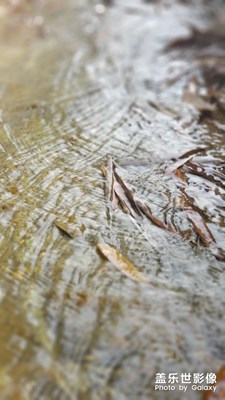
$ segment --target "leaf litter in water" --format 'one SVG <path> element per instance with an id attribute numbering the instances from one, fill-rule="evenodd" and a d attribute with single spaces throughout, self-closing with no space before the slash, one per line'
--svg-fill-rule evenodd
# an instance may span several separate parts
<path id="1" fill-rule="evenodd" d="M 174 228 L 171 225 L 167 224 L 166 223 L 155 216 L 153 214 L 150 208 L 150 207 L 145 204 L 140 200 L 136 200 L 136 203 L 143 214 L 152 222 L 157 226 L 161 228 L 175 233 L 176 232 Z"/>
<path id="2" fill-rule="evenodd" d="M 176 171 L 177 169 L 185 164 L 195 156 L 193 155 L 195 155 L 207 149 L 205 148 L 197 148 L 189 151 L 180 156 L 177 160 L 173 161 L 175 162 L 166 167 L 165 172 L 167 174 L 171 174 L 171 173 Z"/>
<path id="3" fill-rule="evenodd" d="M 188 216 L 187 217 L 190 221 L 192 224 L 195 231 L 198 235 L 200 238 L 202 242 L 206 247 L 209 247 L 216 242 L 211 232 L 207 226 L 203 219 L 199 213 L 195 211 L 191 211 L 193 212 L 188 212 Z"/>
<path id="4" fill-rule="evenodd" d="M 209 179 L 216 183 L 221 183 L 222 179 L 225 176 L 219 171 L 212 170 L 213 172 L 206 174 L 206 172 L 203 168 L 199 170 L 200 165 L 194 163 L 192 159 L 199 153 L 207 150 L 207 148 L 200 147 L 195 149 L 190 150 L 179 157 L 170 165 L 166 167 L 165 172 L 167 175 L 172 174 L 171 177 L 176 177 L 182 185 L 178 184 L 181 194 L 182 207 L 185 212 L 185 216 L 192 226 L 193 231 L 197 234 L 204 246 L 209 248 L 212 254 L 220 261 L 225 261 L 225 252 L 218 246 L 214 237 L 206 223 L 204 213 L 195 203 L 195 199 L 189 196 L 186 189 L 189 187 L 188 180 L 185 172 L 191 172 Z M 154 216 L 150 208 L 144 201 L 140 200 L 134 195 L 133 191 L 129 189 L 124 181 L 116 170 L 116 165 L 110 155 L 107 161 L 107 165 L 102 165 L 102 170 L 103 174 L 106 178 L 106 196 L 113 209 L 115 210 L 113 197 L 117 199 L 117 206 L 120 205 L 124 212 L 129 214 L 140 222 L 140 217 L 146 216 L 154 225 L 170 232 L 179 234 L 185 238 L 189 237 L 183 231 L 175 229 L 172 225 L 165 222 Z"/>
<path id="5" fill-rule="evenodd" d="M 115 209 L 118 207 L 118 199 L 116 196 L 116 194 L 114 188 L 114 183 L 115 179 L 114 174 L 114 166 L 113 161 L 111 156 L 109 156 L 107 161 L 106 176 L 106 197 L 108 201 L 108 203 L 112 202 L 112 206 L 114 210 Z"/>
<path id="6" fill-rule="evenodd" d="M 74 238 L 81 235 L 81 231 L 75 227 L 74 226 L 73 224 L 63 221 L 59 219 L 56 219 L 54 222 L 57 228 L 65 234 L 71 238 Z"/>
<path id="7" fill-rule="evenodd" d="M 189 172 L 190 173 L 204 178 L 205 179 L 209 180 L 222 187 L 223 188 L 225 188 L 225 176 L 222 172 L 218 171 L 215 169 L 207 167 L 199 163 L 195 163 L 188 160 L 184 167 L 185 171 Z"/>
<path id="8" fill-rule="evenodd" d="M 139 199 L 135 198 L 133 191 L 128 188 L 128 187 L 116 170 L 116 166 L 110 155 L 110 163 L 107 161 L 108 168 L 103 164 L 101 168 L 103 174 L 106 178 L 106 196 L 109 200 L 109 193 L 114 190 L 115 196 L 110 197 L 111 206 L 115 211 L 115 202 L 114 198 L 118 198 L 118 205 L 120 205 L 124 212 L 128 213 L 134 218 L 139 221 L 145 216 L 153 223 L 160 228 L 165 229 L 171 232 L 175 232 L 175 230 L 172 226 L 167 224 L 163 221 L 156 217 L 152 212 L 149 206 Z M 113 179 L 107 179 L 107 174 L 113 175 Z M 112 165 L 111 163 L 112 159 Z"/>
<path id="9" fill-rule="evenodd" d="M 187 219 L 191 222 L 193 229 L 194 230 L 204 246 L 209 248 L 212 254 L 220 261 L 225 261 L 225 254 L 223 250 L 219 248 L 213 235 L 207 225 L 204 218 L 204 214 L 202 210 L 201 210 L 194 204 L 194 200 L 187 194 L 186 190 L 188 187 L 188 180 L 185 174 L 185 167 L 190 161 L 184 158 L 185 162 L 183 165 L 178 167 L 175 172 L 175 176 L 182 181 L 182 187 L 179 188 L 182 194 L 183 199 L 184 209 L 187 215 Z"/>
<path id="10" fill-rule="evenodd" d="M 135 218 L 141 217 L 141 213 L 134 199 L 133 193 L 127 186 L 123 180 L 115 170 L 115 163 L 110 155 L 107 160 L 107 167 L 103 164 L 101 168 L 102 172 L 106 179 L 105 189 L 106 197 L 108 203 L 114 211 L 120 203 L 120 205 L 124 212 L 128 213 Z"/>
<path id="11" fill-rule="evenodd" d="M 202 86 L 203 85 L 197 82 L 199 81 L 193 78 L 188 84 L 186 90 L 184 91 L 183 100 L 184 101 L 190 104 L 196 109 L 200 112 L 204 113 L 205 112 L 211 113 L 215 111 L 217 107 L 216 101 L 215 90 L 208 90 L 206 88 L 204 95 L 201 92 Z"/>
<path id="12" fill-rule="evenodd" d="M 214 30 L 210 29 L 205 31 L 201 31 L 195 28 L 196 27 L 191 27 L 191 33 L 189 36 L 176 39 L 168 44 L 165 50 L 171 51 L 169 50 L 179 49 L 190 48 L 192 47 L 203 52 L 205 48 L 209 48 L 215 45 L 215 44 L 219 47 L 223 49 L 225 49 L 225 33 L 223 32 L 215 32 Z"/>
<path id="13" fill-rule="evenodd" d="M 148 277 L 137 269 L 133 264 L 111 245 L 103 243 L 98 243 L 97 247 L 101 254 L 113 264 L 117 269 L 128 277 L 135 281 L 139 282 L 150 283 L 150 281 Z"/>

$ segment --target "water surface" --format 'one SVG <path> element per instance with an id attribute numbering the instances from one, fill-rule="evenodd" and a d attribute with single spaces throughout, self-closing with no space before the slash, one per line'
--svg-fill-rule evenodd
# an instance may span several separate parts
<path id="1" fill-rule="evenodd" d="M 166 215 L 178 227 L 189 228 L 185 212 L 179 210 L 180 193 L 175 181 L 164 173 L 165 164 L 189 150 L 201 146 L 208 147 L 201 160 L 212 165 L 225 162 L 224 139 L 225 123 L 222 111 L 203 114 L 183 96 L 189 85 L 196 85 L 203 95 L 211 81 L 203 76 L 199 54 L 214 66 L 216 58 L 224 56 L 224 46 L 219 42 L 206 45 L 206 56 L 203 46 L 178 46 L 170 50 L 166 47 L 177 38 L 190 37 L 193 25 L 203 31 L 223 32 L 225 13 L 222 1 L 198 2 L 164 1 L 160 2 L 133 0 L 100 3 L 86 0 L 25 1 L 13 6 L 4 1 L 0 7 L 0 151 L 1 168 L 0 185 L 1 208 L 0 231 L 0 301 L 0 393 L 3 400 L 113 400 L 180 399 L 180 392 L 161 393 L 154 390 L 155 373 L 216 372 L 225 362 L 224 296 L 224 266 L 194 235 L 188 240 L 158 228 L 145 219 L 141 226 L 120 209 L 108 216 L 104 191 L 104 180 L 100 167 L 109 154 L 118 162 L 121 175 L 138 196 L 147 202 L 159 216 Z M 216 185 L 192 175 L 189 190 L 198 198 L 199 206 L 207 211 L 210 226 L 220 246 L 224 249 L 224 189 L 215 192 Z M 119 272 L 99 254 L 95 245 L 102 242 L 113 245 L 151 279 L 152 285 L 134 282 Z M 57 218 L 72 225 L 78 234 L 71 240 L 53 224 Z M 201 394 L 190 391 L 182 399 L 201 399 Z M 219 85 L 220 98 L 223 105 L 223 86 Z"/>

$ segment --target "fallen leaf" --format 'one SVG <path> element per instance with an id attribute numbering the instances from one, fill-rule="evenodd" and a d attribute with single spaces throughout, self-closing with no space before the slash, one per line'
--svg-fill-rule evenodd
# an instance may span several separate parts
<path id="1" fill-rule="evenodd" d="M 132 191 L 130 190 L 122 179 L 115 170 L 114 173 L 114 175 L 117 182 L 120 186 L 122 190 L 121 192 L 120 190 L 119 194 L 116 192 L 119 197 L 123 190 L 124 195 L 125 193 L 125 198 L 123 195 L 123 200 L 127 199 L 127 201 L 125 201 L 127 207 L 130 209 L 131 215 L 135 216 L 133 217 L 141 216 L 141 213 L 134 199 Z M 117 189 L 118 191 L 118 187 L 117 185 Z"/>
<path id="2" fill-rule="evenodd" d="M 212 103 L 206 99 L 205 99 L 198 94 L 197 93 L 193 93 L 187 92 L 184 97 L 183 100 L 188 103 L 189 103 L 199 111 L 202 112 L 206 111 L 211 112 L 215 111 L 216 107 L 215 101 L 214 103 Z"/>
<path id="3" fill-rule="evenodd" d="M 107 161 L 106 176 L 106 197 L 110 203 L 111 200 L 112 202 L 113 194 L 113 179 L 114 181 L 113 172 L 113 161 L 111 156 L 109 156 Z"/>
<path id="4" fill-rule="evenodd" d="M 199 148 L 192 149 L 186 152 L 180 156 L 179 155 L 179 159 L 184 159 L 184 158 L 198 154 L 200 152 L 202 152 L 208 149 L 205 147 L 197 147 Z"/>
<path id="5" fill-rule="evenodd" d="M 190 173 L 195 175 L 200 176 L 215 183 L 223 188 L 225 187 L 225 175 L 221 172 L 211 168 L 208 168 L 201 164 L 192 162 L 189 160 L 184 167 L 185 170 Z"/>
<path id="6" fill-rule="evenodd" d="M 141 282 L 150 283 L 150 281 L 148 277 L 141 272 L 128 260 L 116 250 L 113 246 L 107 244 L 101 243 L 103 244 L 97 244 L 98 249 L 104 257 L 108 259 L 114 266 L 124 274 L 130 278 L 135 281 Z"/>
<path id="7" fill-rule="evenodd" d="M 141 201 L 140 200 L 136 200 L 136 203 L 143 214 L 149 219 L 157 226 L 161 228 L 175 233 L 176 232 L 174 228 L 170 225 L 167 224 L 161 220 L 154 216 L 149 206 L 148 206 Z"/>
<path id="8" fill-rule="evenodd" d="M 191 27 L 191 31 L 189 35 L 189 36 L 181 38 L 176 39 L 169 44 L 165 49 L 166 51 L 171 50 L 177 49 L 194 48 L 200 52 L 203 52 L 204 49 L 209 48 L 212 46 L 217 46 L 217 48 L 225 49 L 224 48 L 224 32 L 218 33 L 211 29 L 210 29 L 206 31 L 201 31 L 195 28 L 196 27 Z"/>
<path id="9" fill-rule="evenodd" d="M 54 221 L 54 222 L 57 228 L 59 229 L 66 234 L 71 238 L 74 238 L 80 235 L 80 234 L 79 230 L 72 225 L 72 224 L 62 221 L 58 219 Z"/>
<path id="10" fill-rule="evenodd" d="M 118 206 L 120 204 L 124 212 L 125 212 L 131 215 L 136 219 L 141 216 L 140 210 L 138 208 L 134 200 L 132 191 L 129 189 L 123 180 L 116 171 L 116 167 L 114 162 L 111 156 L 109 156 L 107 162 L 107 167 L 104 163 L 101 167 L 102 172 L 106 179 L 106 189 L 105 191 L 108 202 L 112 207 L 114 211 Z"/>
<path id="11" fill-rule="evenodd" d="M 179 115 L 172 110 L 169 109 L 164 107 L 163 106 L 152 101 L 148 101 L 148 103 L 151 107 L 164 114 L 168 115 L 173 118 L 178 119 L 179 117 Z"/>
<path id="12" fill-rule="evenodd" d="M 216 242 L 211 232 L 204 221 L 200 214 L 198 212 L 194 211 L 190 212 L 189 210 L 188 215 L 188 219 L 192 224 L 195 231 L 198 235 L 200 238 L 202 242 L 206 247 L 209 247 Z"/>
<path id="13" fill-rule="evenodd" d="M 194 155 L 205 150 L 205 148 L 197 148 L 187 152 L 182 155 L 174 162 L 170 165 L 165 168 L 165 172 L 167 175 L 172 173 L 185 164 L 191 159 L 192 159 Z"/>

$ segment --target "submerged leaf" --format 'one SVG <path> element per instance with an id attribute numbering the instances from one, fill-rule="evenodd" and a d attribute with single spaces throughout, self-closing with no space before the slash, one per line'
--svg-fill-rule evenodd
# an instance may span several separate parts
<path id="1" fill-rule="evenodd" d="M 209 247 L 213 244 L 211 243 L 215 243 L 215 240 L 211 232 L 207 226 L 203 219 L 199 213 L 195 211 L 191 212 L 189 210 L 188 214 L 188 218 L 192 224 L 194 229 L 199 236 L 202 242 L 206 247 Z"/>
<path id="2" fill-rule="evenodd" d="M 203 97 L 196 93 L 187 92 L 184 96 L 184 98 L 183 98 L 185 102 L 189 103 L 199 111 L 202 112 L 206 111 L 207 112 L 211 112 L 215 111 L 216 107 L 216 104 L 209 101 Z"/>
<path id="3" fill-rule="evenodd" d="M 193 230 L 201 240 L 204 245 L 209 248 L 212 254 L 220 261 L 225 261 L 225 252 L 219 247 L 205 221 L 205 215 L 203 211 L 196 203 L 195 198 L 187 193 L 188 185 L 188 178 L 184 172 L 190 172 L 201 176 L 223 186 L 225 175 L 217 169 L 213 168 L 208 168 L 201 164 L 193 162 L 192 159 L 195 155 L 206 150 L 205 146 L 190 150 L 183 154 L 178 158 L 169 166 L 165 170 L 165 174 L 172 174 L 173 178 L 178 178 L 179 182 L 175 184 L 179 187 L 181 194 L 180 203 L 186 218 L 191 222 Z M 172 225 L 160 219 L 152 213 L 151 208 L 143 201 L 138 199 L 133 192 L 128 187 L 116 170 L 116 166 L 112 158 L 108 157 L 107 167 L 103 164 L 102 169 L 103 174 L 106 178 L 106 195 L 111 206 L 115 209 L 115 199 L 120 205 L 124 212 L 128 213 L 135 219 L 141 221 L 144 215 L 155 225 L 170 232 L 179 234 L 186 239 L 187 232 L 176 228 Z M 114 252 L 114 266 L 116 258 L 118 262 L 119 253 L 115 249 L 111 248 L 111 253 Z M 110 246 L 106 244 L 106 249 L 99 249 L 104 254 L 104 250 L 109 252 Z M 110 258 L 105 254 L 108 259 Z"/>
<path id="4" fill-rule="evenodd" d="M 169 44 L 166 48 L 165 50 L 182 49 L 187 48 L 191 48 L 191 47 L 199 50 L 202 51 L 206 48 L 210 48 L 212 46 L 217 46 L 217 48 L 219 48 L 224 49 L 225 45 L 225 36 L 224 32 L 217 32 L 213 30 L 210 29 L 206 31 L 201 31 L 195 28 L 196 27 L 191 27 L 191 33 L 186 37 L 176 39 Z"/>
<path id="5" fill-rule="evenodd" d="M 70 237 L 70 238 L 74 238 L 80 235 L 80 233 L 78 229 L 77 229 L 70 223 L 65 222 L 61 220 L 57 219 L 56 221 L 55 219 L 55 224 L 57 227 L 59 229 L 64 233 Z"/>
<path id="6" fill-rule="evenodd" d="M 223 173 L 212 168 L 208 168 L 205 166 L 201 164 L 188 161 L 185 166 L 185 170 L 190 173 L 196 175 L 200 176 L 215 183 L 223 188 L 225 187 L 225 176 Z"/>
<path id="7" fill-rule="evenodd" d="M 106 179 L 106 190 L 105 190 L 107 201 L 108 199 L 108 204 L 111 204 L 113 211 L 117 208 L 120 203 L 121 208 L 122 206 L 123 211 L 131 215 L 135 218 L 141 217 L 141 213 L 136 204 L 134 200 L 132 191 L 129 189 L 123 180 L 116 171 L 116 167 L 114 162 L 111 156 L 109 156 L 107 162 L 107 167 L 104 163 L 101 167 L 102 172 Z"/>
<path id="8" fill-rule="evenodd" d="M 193 158 L 193 155 L 191 155 L 183 159 L 179 159 L 177 160 L 173 163 L 165 168 L 165 174 L 168 175 L 174 172 L 182 166 L 188 161 L 192 158 Z"/>
<path id="9" fill-rule="evenodd" d="M 179 155 L 179 159 L 184 159 L 190 156 L 193 156 L 199 153 L 200 152 L 202 152 L 206 150 L 208 148 L 204 147 L 199 147 L 188 151 L 180 156 Z"/>
<path id="10" fill-rule="evenodd" d="M 197 148 L 187 152 L 182 155 L 174 162 L 170 165 L 166 167 L 165 172 L 166 174 L 170 174 L 174 172 L 179 168 L 185 164 L 190 160 L 192 159 L 194 155 L 205 150 L 205 148 Z"/>
<path id="11" fill-rule="evenodd" d="M 150 283 L 150 282 L 149 278 L 139 271 L 138 270 L 131 262 L 118 252 L 115 248 L 110 245 L 103 243 L 101 244 L 97 244 L 97 247 L 101 253 L 102 254 L 119 270 L 124 274 L 130 278 L 135 281 L 141 282 Z"/>
<path id="12" fill-rule="evenodd" d="M 161 228 L 175 233 L 176 232 L 174 228 L 170 225 L 167 224 L 163 221 L 154 216 L 149 206 L 148 206 L 141 201 L 137 199 L 136 203 L 143 214 L 157 226 Z"/>
<path id="13" fill-rule="evenodd" d="M 131 213 L 134 217 L 136 213 L 138 217 L 139 216 L 141 216 L 141 212 L 140 212 L 139 208 L 136 203 L 133 196 L 133 192 L 130 190 L 122 179 L 118 174 L 116 171 L 114 173 L 116 181 L 117 181 L 125 195 L 128 201 L 126 205 L 131 209 Z"/>
<path id="14" fill-rule="evenodd" d="M 111 156 L 109 156 L 107 161 L 106 176 L 106 196 L 108 200 L 108 201 L 112 201 L 113 193 L 113 161 Z"/>

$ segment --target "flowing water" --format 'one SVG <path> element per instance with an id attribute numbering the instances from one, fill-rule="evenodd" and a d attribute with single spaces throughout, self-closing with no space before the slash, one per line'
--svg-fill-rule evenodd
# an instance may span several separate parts
<path id="1" fill-rule="evenodd" d="M 209 62 L 208 69 L 219 65 L 220 79 L 225 71 L 223 64 L 225 47 L 216 34 L 224 35 L 225 10 L 223 1 L 206 2 L 118 0 L 101 3 L 93 0 L 25 0 L 0 2 L 0 189 L 1 207 L 0 230 L 0 399 L 5 400 L 92 400 L 202 399 L 202 393 L 190 390 L 186 393 L 154 391 L 156 373 L 216 373 L 225 362 L 224 276 L 225 265 L 197 240 L 194 233 L 187 239 L 163 230 L 146 220 L 140 224 L 119 208 L 108 216 L 101 165 L 110 154 L 116 161 L 122 177 L 142 200 L 146 201 L 159 216 L 164 215 L 176 226 L 189 229 L 185 212 L 180 209 L 180 193 L 176 181 L 164 173 L 165 165 L 182 154 L 199 146 L 208 148 L 198 159 L 209 166 L 225 163 L 225 120 L 222 110 L 202 113 L 183 97 L 188 87 L 196 86 L 204 95 L 213 80 L 213 72 L 203 73 L 201 67 L 206 58 Z M 224 250 L 225 202 L 224 188 L 193 174 L 189 179 L 189 195 L 194 195 L 198 205 L 206 210 L 210 227 L 220 247 Z M 97 250 L 97 243 L 108 243 L 114 246 L 151 280 L 151 285 L 132 281 L 117 270 Z M 185 42 L 183 46 L 173 41 L 191 36 L 192 26 L 207 33 L 211 28 L 215 34 L 199 47 Z M 56 218 L 70 224 L 76 233 L 72 240 L 55 226 Z M 222 82 L 220 86 L 220 106 L 225 100 Z"/>

